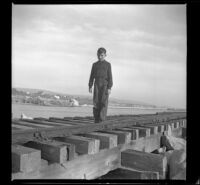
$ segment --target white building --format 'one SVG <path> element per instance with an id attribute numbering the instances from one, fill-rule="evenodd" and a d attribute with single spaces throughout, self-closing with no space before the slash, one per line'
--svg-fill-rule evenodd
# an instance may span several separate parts
<path id="1" fill-rule="evenodd" d="M 79 102 L 75 99 L 71 99 L 70 102 L 71 102 L 71 106 L 79 106 Z"/>

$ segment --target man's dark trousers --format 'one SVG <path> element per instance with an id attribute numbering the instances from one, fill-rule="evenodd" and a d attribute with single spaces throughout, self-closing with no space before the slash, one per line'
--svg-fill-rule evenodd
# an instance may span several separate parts
<path id="1" fill-rule="evenodd" d="M 99 80 L 95 82 L 94 87 L 93 104 L 94 105 L 93 110 L 93 114 L 95 119 L 95 123 L 98 123 L 104 121 L 106 119 L 108 103 L 108 97 L 109 97 L 108 93 L 107 84 L 105 84 L 104 80 Z"/>

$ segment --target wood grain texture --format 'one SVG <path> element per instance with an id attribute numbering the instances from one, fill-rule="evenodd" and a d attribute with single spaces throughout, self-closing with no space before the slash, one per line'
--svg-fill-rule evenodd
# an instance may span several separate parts
<path id="1" fill-rule="evenodd" d="M 12 172 L 22 172 L 27 173 L 32 171 L 39 170 L 40 169 L 41 161 L 41 151 L 39 150 L 34 149 L 26 147 L 19 145 L 12 145 Z"/>
<path id="2" fill-rule="evenodd" d="M 100 142 L 98 139 L 94 139 L 81 136 L 77 136 L 73 135 L 74 136 L 64 137 L 54 137 L 55 140 L 65 142 L 70 143 L 75 145 L 75 151 L 80 154 L 94 154 L 99 152 Z"/>
<path id="3" fill-rule="evenodd" d="M 119 131 L 115 130 L 110 130 L 112 131 L 104 131 L 104 133 L 108 133 L 117 135 L 118 137 L 117 141 L 118 139 L 118 144 L 125 144 L 130 143 L 131 139 L 131 133 L 129 132 L 123 131 L 117 130 Z"/>
<path id="4" fill-rule="evenodd" d="M 121 131 L 125 131 L 131 133 L 131 140 L 137 140 L 139 137 L 139 129 L 130 128 L 124 127 L 126 128 L 117 128 L 114 130 Z"/>
<path id="5" fill-rule="evenodd" d="M 65 145 L 58 143 L 54 141 L 53 142 L 47 141 L 30 141 L 22 145 L 32 148 L 34 148 L 40 150 L 41 150 L 41 157 L 46 160 L 50 161 L 48 162 L 53 162 L 62 163 L 66 161 L 67 159 L 67 150 Z"/>
<path id="6" fill-rule="evenodd" d="M 118 136 L 113 134 L 106 133 L 100 132 L 92 132 L 90 133 L 82 134 L 83 136 L 96 139 L 100 140 L 100 149 L 104 149 L 107 148 L 109 149 L 117 146 L 117 142 Z"/>
<path id="7" fill-rule="evenodd" d="M 121 165 L 127 167 L 132 168 L 136 170 L 152 171 L 159 172 L 159 176 L 161 179 L 165 178 L 165 176 L 167 168 L 167 158 L 164 156 L 157 154 L 155 154 L 144 152 L 133 150 L 128 149 L 128 150 L 122 152 L 121 155 Z"/>

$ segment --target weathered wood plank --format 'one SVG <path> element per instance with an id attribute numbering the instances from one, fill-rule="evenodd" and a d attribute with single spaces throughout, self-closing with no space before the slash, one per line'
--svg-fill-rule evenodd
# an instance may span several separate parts
<path id="1" fill-rule="evenodd" d="M 19 128 L 17 128 L 12 125 L 12 129 L 13 131 L 18 130 L 22 130 Z"/>
<path id="2" fill-rule="evenodd" d="M 28 126 L 30 127 L 21 125 L 16 124 L 12 124 L 12 127 L 17 128 L 19 128 L 21 130 L 28 130 L 35 129 L 35 128 Z"/>
<path id="3" fill-rule="evenodd" d="M 27 173 L 33 171 L 39 170 L 41 165 L 41 151 L 19 145 L 12 145 L 12 172 L 22 172 Z"/>
<path id="4" fill-rule="evenodd" d="M 89 138 L 94 138 L 100 140 L 100 149 L 102 149 L 109 148 L 109 149 L 117 146 L 117 135 L 107 133 L 97 132 L 93 132 L 89 133 L 81 134 L 82 135 Z"/>
<path id="5" fill-rule="evenodd" d="M 126 127 L 124 128 L 115 128 L 114 130 L 120 131 L 124 131 L 132 133 L 131 134 L 131 140 L 137 140 L 139 137 L 139 129 L 128 128 Z"/>
<path id="6" fill-rule="evenodd" d="M 104 133 L 107 133 L 114 134 L 118 136 L 118 140 L 117 138 L 118 141 L 118 144 L 126 144 L 130 143 L 131 139 L 131 132 L 122 131 L 118 130 L 113 130 L 109 131 L 104 131 Z M 101 132 L 100 130 L 99 132 Z"/>
<path id="7" fill-rule="evenodd" d="M 34 125 L 40 127 L 48 128 L 52 128 L 54 125 L 51 124 L 51 125 L 45 123 L 47 122 L 43 121 L 42 123 L 42 121 L 27 119 L 20 119 L 16 122 L 20 123 L 29 125 L 27 124 L 32 125 Z"/>
<path id="8" fill-rule="evenodd" d="M 105 175 L 102 176 L 98 179 L 136 179 L 140 180 L 145 179 L 159 179 L 159 174 L 158 172 L 146 171 L 142 171 L 134 170 L 130 168 L 127 168 L 121 167 L 117 169 L 116 169 L 112 171 L 111 171 Z"/>
<path id="9" fill-rule="evenodd" d="M 179 128 L 179 121 L 176 121 L 174 124 L 174 128 L 177 129 L 175 128 Z"/>
<path id="10" fill-rule="evenodd" d="M 173 122 L 168 125 L 170 125 L 172 130 L 174 130 L 174 123 Z"/>
<path id="11" fill-rule="evenodd" d="M 139 137 L 146 137 L 150 136 L 150 128 L 144 128 L 136 126 L 131 126 L 130 128 L 140 129 L 139 130 Z"/>
<path id="12" fill-rule="evenodd" d="M 35 124 L 30 122 L 22 121 L 14 121 L 13 123 L 16 125 L 20 125 L 34 128 L 52 128 L 53 126 L 39 124 Z"/>
<path id="13" fill-rule="evenodd" d="M 182 138 L 186 139 L 187 135 L 187 131 L 185 127 L 182 127 Z"/>
<path id="14" fill-rule="evenodd" d="M 65 145 L 58 143 L 54 141 L 30 141 L 22 145 L 32 148 L 34 148 L 40 150 L 41 150 L 41 154 L 42 158 L 49 161 L 49 162 L 53 162 L 62 163 L 66 161 L 67 159 L 67 150 Z"/>
<path id="15" fill-rule="evenodd" d="M 54 117 L 50 117 L 49 120 L 49 121 L 58 123 L 62 123 L 70 126 L 77 125 L 88 125 L 86 123 L 76 122 L 72 120 L 68 120 L 60 119 Z"/>
<path id="16" fill-rule="evenodd" d="M 159 114 L 155 115 L 148 115 L 132 116 L 128 116 L 130 118 L 120 121 L 113 122 L 108 120 L 103 122 L 100 124 L 91 124 L 75 126 L 76 125 L 69 127 L 64 126 L 49 128 L 42 128 L 39 130 L 18 130 L 12 131 L 12 143 L 26 141 L 34 139 L 36 132 L 38 133 L 39 132 L 44 134 L 48 137 L 52 137 L 63 136 L 63 135 L 68 136 L 75 134 L 83 133 L 101 130 L 106 130 L 110 128 L 112 129 L 121 127 L 125 127 L 139 123 L 144 124 L 148 123 L 152 120 L 160 116 Z M 180 119 L 184 119 L 185 117 L 185 113 L 178 113 L 174 114 L 170 113 L 171 114 L 164 114 L 164 116 L 169 117 L 170 115 L 170 119 L 168 119 L 168 121 L 172 120 L 176 120 L 177 115 Z M 127 115 L 126 116 L 121 118 L 127 118 Z"/>
<path id="17" fill-rule="evenodd" d="M 67 161 L 72 160 L 77 156 L 75 150 L 75 145 L 70 143 L 60 141 L 52 139 L 54 140 L 52 141 L 57 143 L 57 144 L 66 146 L 67 154 L 67 159 L 65 160 L 69 160 Z"/>
<path id="18" fill-rule="evenodd" d="M 51 126 L 65 126 L 65 124 L 53 122 L 52 121 L 48 121 L 48 119 L 43 118 L 45 119 L 35 118 L 33 120 L 29 120 L 25 119 L 26 121 L 31 123 L 44 125 Z"/>
<path id="19" fill-rule="evenodd" d="M 163 133 L 165 130 L 165 126 L 161 124 L 149 124 L 149 125 L 158 127 L 158 131 L 157 129 L 158 133 Z"/>
<path id="20" fill-rule="evenodd" d="M 167 160 L 166 156 L 161 155 L 157 154 L 150 153 L 133 150 L 128 149 L 128 150 L 123 151 L 121 154 L 121 164 L 122 166 L 132 168 L 136 170 L 153 171 L 159 172 L 159 176 L 161 179 L 165 178 L 167 167 Z"/>
<path id="21" fill-rule="evenodd" d="M 137 125 L 137 127 L 146 128 L 150 128 L 150 135 L 152 135 L 157 134 L 158 130 L 158 127 L 157 126 L 153 126 L 149 124 L 145 124 L 147 125 Z"/>
<path id="22" fill-rule="evenodd" d="M 94 154 L 99 152 L 100 142 L 98 139 L 94 139 L 80 136 L 78 136 L 72 135 L 74 136 L 64 137 L 54 137 L 55 140 L 65 142 L 70 143 L 75 145 L 75 151 L 80 154 Z"/>
<path id="23" fill-rule="evenodd" d="M 120 157 L 120 150 L 116 147 L 109 150 L 103 150 L 98 153 L 91 155 L 82 155 L 78 157 L 71 161 L 66 161 L 62 166 L 55 163 L 48 167 L 40 171 L 40 173 L 35 176 L 34 177 L 28 174 L 25 176 L 21 177 L 21 178 L 26 179 L 34 178 L 35 179 L 88 179 L 95 179 L 99 177 L 100 176 L 104 175 L 110 171 L 120 167 L 121 158 Z M 13 176 L 13 178 L 20 178 L 20 177 Z"/>

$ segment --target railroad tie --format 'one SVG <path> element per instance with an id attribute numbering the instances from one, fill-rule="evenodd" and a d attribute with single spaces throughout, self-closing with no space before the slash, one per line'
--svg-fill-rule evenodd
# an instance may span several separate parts
<path id="1" fill-rule="evenodd" d="M 98 139 L 94 139 L 80 136 L 72 135 L 73 136 L 63 137 L 54 137 L 55 140 L 65 142 L 70 143 L 75 145 L 75 151 L 79 154 L 94 154 L 99 152 L 99 148 L 100 142 Z"/>
<path id="2" fill-rule="evenodd" d="M 118 136 L 118 143 L 116 144 L 127 144 L 131 142 L 131 132 L 116 130 L 113 130 L 109 131 L 103 131 L 104 133 L 108 133 L 113 134 Z M 101 133 L 102 133 L 102 131 L 98 131 Z"/>
<path id="3" fill-rule="evenodd" d="M 141 170 L 148 171 L 159 172 L 159 177 L 160 179 L 164 179 L 166 177 L 167 165 L 167 160 L 166 156 L 155 154 L 139 151 L 129 149 L 122 152 L 121 153 L 121 164 L 122 166 L 131 168 L 135 170 Z"/>
<path id="4" fill-rule="evenodd" d="M 158 133 L 158 126 L 153 126 L 149 124 L 145 124 L 147 125 L 137 125 L 137 127 L 146 128 L 150 128 L 150 135 L 154 135 Z"/>
<path id="5" fill-rule="evenodd" d="M 150 136 L 150 128 L 147 128 L 135 126 L 131 126 L 130 128 L 135 128 L 139 130 L 139 137 L 146 137 Z"/>
<path id="6" fill-rule="evenodd" d="M 105 133 L 99 132 L 93 132 L 89 133 L 81 134 L 83 136 L 91 138 L 99 139 L 100 141 L 100 149 L 102 149 L 109 148 L 109 149 L 117 146 L 117 140 L 118 136 L 114 134 Z"/>
<path id="7" fill-rule="evenodd" d="M 30 141 L 28 142 L 23 144 L 23 145 L 28 147 L 33 148 L 40 150 L 41 150 L 41 154 L 42 158 L 50 162 L 63 163 L 67 160 L 67 149 L 66 145 L 63 144 L 55 141 Z"/>
<path id="8" fill-rule="evenodd" d="M 22 172 L 26 173 L 39 170 L 41 165 L 41 152 L 42 151 L 31 148 L 26 147 L 19 145 L 12 145 L 12 172 Z"/>
<path id="9" fill-rule="evenodd" d="M 126 128 L 122 127 L 124 128 L 115 128 L 115 130 L 120 131 L 125 131 L 131 133 L 131 140 L 137 140 L 139 137 L 139 129 L 130 128 Z"/>

